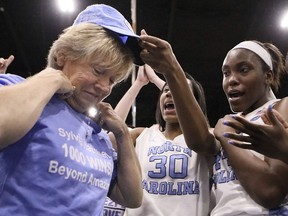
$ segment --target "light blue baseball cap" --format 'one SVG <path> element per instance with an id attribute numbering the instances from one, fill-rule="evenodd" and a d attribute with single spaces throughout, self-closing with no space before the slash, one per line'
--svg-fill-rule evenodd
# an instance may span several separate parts
<path id="1" fill-rule="evenodd" d="M 80 23 L 93 23 L 103 27 L 117 33 L 122 42 L 130 48 L 134 56 L 134 63 L 137 65 L 143 65 L 144 63 L 140 57 L 141 48 L 139 44 L 140 37 L 134 33 L 133 29 L 129 23 L 121 13 L 114 8 L 110 6 L 103 4 L 94 4 L 89 6 L 81 12 L 78 15 L 74 21 L 73 25 L 76 25 Z"/>

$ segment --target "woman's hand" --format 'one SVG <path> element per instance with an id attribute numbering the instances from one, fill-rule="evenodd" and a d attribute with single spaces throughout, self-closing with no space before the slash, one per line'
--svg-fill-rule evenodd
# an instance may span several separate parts
<path id="1" fill-rule="evenodd" d="M 6 73 L 8 67 L 12 62 L 14 60 L 14 56 L 12 55 L 10 55 L 8 59 L 0 58 L 0 75 L 2 72 L 2 74 Z"/>

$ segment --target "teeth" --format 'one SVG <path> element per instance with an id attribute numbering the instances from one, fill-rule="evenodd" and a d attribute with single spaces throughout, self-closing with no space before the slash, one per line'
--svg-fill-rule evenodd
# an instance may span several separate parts
<path id="1" fill-rule="evenodd" d="M 172 103 L 166 103 L 164 106 L 165 109 L 174 109 L 174 104 Z"/>

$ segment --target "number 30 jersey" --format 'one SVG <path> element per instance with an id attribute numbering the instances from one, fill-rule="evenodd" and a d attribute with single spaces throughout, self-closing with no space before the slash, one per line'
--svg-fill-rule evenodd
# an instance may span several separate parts
<path id="1" fill-rule="evenodd" d="M 158 127 L 153 126 L 145 129 L 136 140 L 136 152 L 138 156 L 142 171 L 142 177 L 143 199 L 142 204 L 139 208 L 133 209 L 126 208 L 125 215 L 130 216 L 144 215 L 147 216 L 156 216 L 179 215 L 183 216 L 187 215 L 202 216 L 208 215 L 209 211 L 209 174 L 208 165 L 205 157 L 200 155 L 188 148 L 185 142 L 183 134 L 179 135 L 173 140 L 169 140 L 159 131 Z"/>

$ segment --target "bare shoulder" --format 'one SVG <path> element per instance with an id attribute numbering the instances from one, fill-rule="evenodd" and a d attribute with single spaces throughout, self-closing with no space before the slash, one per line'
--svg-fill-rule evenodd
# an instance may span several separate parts
<path id="1" fill-rule="evenodd" d="M 135 147 L 137 137 L 142 133 L 145 128 L 146 127 L 138 127 L 130 129 L 129 128 L 131 138 L 132 138 L 134 145 Z"/>

